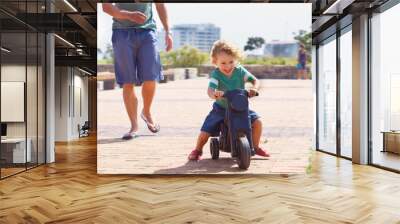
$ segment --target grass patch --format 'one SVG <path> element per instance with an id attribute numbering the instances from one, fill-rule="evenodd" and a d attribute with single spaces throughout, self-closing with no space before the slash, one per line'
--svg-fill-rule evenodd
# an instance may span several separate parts
<path id="1" fill-rule="evenodd" d="M 306 174 L 311 174 L 312 169 L 312 165 L 313 157 L 315 152 L 312 148 L 311 146 L 309 149 L 309 151 L 308 164 L 306 168 Z"/>

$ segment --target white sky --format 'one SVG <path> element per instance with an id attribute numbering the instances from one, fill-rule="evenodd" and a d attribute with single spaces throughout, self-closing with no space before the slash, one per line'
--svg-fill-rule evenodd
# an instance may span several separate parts
<path id="1" fill-rule="evenodd" d="M 225 39 L 237 44 L 241 49 L 246 44 L 248 37 L 255 36 L 262 36 L 267 42 L 273 40 L 293 40 L 293 32 L 297 32 L 301 29 L 311 31 L 311 3 L 211 3 L 166 3 L 170 27 L 172 27 L 177 24 L 187 24 L 212 23 L 221 28 L 221 38 Z M 98 47 L 104 50 L 107 43 L 111 43 L 112 23 L 112 18 L 107 14 L 102 11 L 101 4 L 98 4 L 98 17 L 97 29 Z M 161 30 L 162 26 L 153 5 L 153 11 L 157 24 L 157 28 Z"/>

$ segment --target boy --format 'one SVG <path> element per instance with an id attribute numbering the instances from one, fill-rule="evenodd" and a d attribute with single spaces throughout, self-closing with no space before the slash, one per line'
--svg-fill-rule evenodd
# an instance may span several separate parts
<path id="1" fill-rule="evenodd" d="M 201 132 L 198 137 L 195 149 L 189 154 L 188 159 L 197 161 L 201 158 L 203 146 L 207 143 L 209 137 L 218 135 L 220 131 L 220 126 L 224 119 L 225 114 L 225 110 L 227 107 L 227 101 L 222 97 L 225 91 L 236 89 L 244 89 L 245 82 L 250 82 L 254 85 L 249 91 L 249 96 L 251 97 L 255 96 L 261 83 L 257 79 L 242 66 L 237 63 L 241 56 L 239 50 L 231 44 L 221 40 L 214 43 L 211 52 L 211 56 L 212 62 L 217 68 L 211 72 L 211 76 L 208 89 L 208 96 L 212 99 L 216 100 L 213 105 L 213 108 L 206 118 L 201 129 Z M 253 111 L 249 110 L 249 114 L 252 125 L 252 138 L 255 151 L 256 154 L 267 158 L 270 154 L 258 146 L 259 145 L 262 129 L 262 124 L 257 114 Z"/>

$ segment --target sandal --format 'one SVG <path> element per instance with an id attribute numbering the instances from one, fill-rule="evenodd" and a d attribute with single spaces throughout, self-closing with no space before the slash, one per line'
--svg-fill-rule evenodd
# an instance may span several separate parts
<path id="1" fill-rule="evenodd" d="M 153 124 L 149 123 L 143 113 L 142 111 L 141 115 L 140 115 L 143 120 L 146 124 L 148 128 L 152 133 L 156 133 L 160 131 L 160 126 L 157 124 L 151 125 Z"/>
<path id="2" fill-rule="evenodd" d="M 138 137 L 138 136 L 137 132 L 133 131 L 132 132 L 130 131 L 123 135 L 122 139 L 124 140 L 128 140 Z"/>
<path id="3" fill-rule="evenodd" d="M 195 149 L 189 154 L 188 159 L 191 160 L 197 161 L 200 160 L 202 153 L 203 152 Z"/>
<path id="4" fill-rule="evenodd" d="M 256 149 L 255 150 L 255 154 L 263 157 L 270 157 L 270 154 L 265 150 L 260 147 Z"/>

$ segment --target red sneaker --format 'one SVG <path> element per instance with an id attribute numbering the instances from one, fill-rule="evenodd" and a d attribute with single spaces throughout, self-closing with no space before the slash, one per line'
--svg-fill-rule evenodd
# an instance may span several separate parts
<path id="1" fill-rule="evenodd" d="M 189 154 L 188 159 L 191 160 L 197 161 L 200 160 L 202 153 L 203 152 L 195 149 Z"/>
<path id="2" fill-rule="evenodd" d="M 256 149 L 255 150 L 255 154 L 263 157 L 269 157 L 270 155 L 267 151 L 262 149 L 263 148 L 258 148 Z"/>

